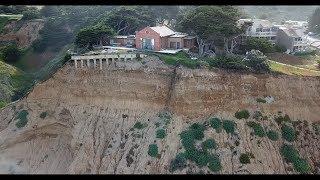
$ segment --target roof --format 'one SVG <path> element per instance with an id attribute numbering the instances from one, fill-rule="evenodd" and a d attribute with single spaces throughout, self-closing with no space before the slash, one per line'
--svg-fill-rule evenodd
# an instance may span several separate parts
<path id="1" fill-rule="evenodd" d="M 185 37 L 188 35 L 186 33 L 176 32 L 174 32 L 176 33 L 170 36 L 172 38 L 180 38 Z"/>
<path id="2" fill-rule="evenodd" d="M 169 36 L 175 34 L 175 32 L 166 26 L 162 25 L 164 26 L 159 26 L 151 27 L 149 27 L 160 35 L 160 37 L 162 37 Z"/>
<path id="3" fill-rule="evenodd" d="M 300 37 L 294 29 L 288 28 L 280 28 L 287 36 L 294 37 Z"/>
<path id="4" fill-rule="evenodd" d="M 121 39 L 125 39 L 129 37 L 127 36 L 114 36 L 114 38 Z"/>

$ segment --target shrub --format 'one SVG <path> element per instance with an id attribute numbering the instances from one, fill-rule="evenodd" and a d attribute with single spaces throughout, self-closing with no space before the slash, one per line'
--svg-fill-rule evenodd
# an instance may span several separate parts
<path id="1" fill-rule="evenodd" d="M 184 153 L 179 153 L 174 160 L 171 161 L 169 171 L 172 172 L 173 172 L 179 169 L 180 170 L 184 169 L 185 168 L 187 164 L 187 160 Z"/>
<path id="2" fill-rule="evenodd" d="M 247 68 L 244 61 L 243 60 L 243 56 L 235 55 L 228 55 L 224 56 L 217 56 L 214 58 L 207 58 L 203 60 L 207 62 L 211 68 L 213 67 L 227 69 L 242 70 L 246 70 Z"/>
<path id="3" fill-rule="evenodd" d="M 283 157 L 289 162 L 293 163 L 295 170 L 301 173 L 306 173 L 310 172 L 311 169 L 309 165 L 306 160 L 299 157 L 299 154 L 297 150 L 291 145 L 286 145 L 286 144 L 281 147 L 280 151 Z"/>
<path id="4" fill-rule="evenodd" d="M 189 129 L 191 130 L 193 134 L 195 139 L 199 140 L 203 139 L 204 135 L 204 131 L 205 129 L 203 125 L 196 123 L 195 123 L 191 125 Z"/>
<path id="5" fill-rule="evenodd" d="M 297 158 L 293 163 L 295 170 L 303 174 L 309 173 L 311 170 L 310 166 L 309 165 L 306 160 L 301 158 Z"/>
<path id="6" fill-rule="evenodd" d="M 281 116 L 281 115 L 275 118 L 275 120 L 279 126 L 281 124 L 284 122 L 291 122 L 291 119 L 290 118 L 286 113 L 285 116 Z"/>
<path id="7" fill-rule="evenodd" d="M 224 120 L 223 123 L 223 129 L 228 133 L 234 133 L 236 125 L 233 121 L 229 120 Z"/>
<path id="8" fill-rule="evenodd" d="M 142 124 L 139 120 L 138 122 L 136 122 L 133 128 L 140 129 L 144 129 L 142 128 L 146 127 L 146 124 Z"/>
<path id="9" fill-rule="evenodd" d="M 248 119 L 250 115 L 249 111 L 247 110 L 242 110 L 240 111 L 239 111 L 235 113 L 235 117 L 238 119 Z"/>
<path id="10" fill-rule="evenodd" d="M 267 137 L 271 140 L 273 141 L 277 141 L 279 138 L 279 136 L 277 132 L 272 130 L 269 130 L 267 133 Z"/>
<path id="11" fill-rule="evenodd" d="M 209 165 L 208 167 L 211 171 L 216 172 L 220 171 L 222 168 L 222 166 L 220 160 L 217 155 L 212 155 L 214 156 L 211 156 L 209 161 Z"/>
<path id="12" fill-rule="evenodd" d="M 8 63 L 14 63 L 18 60 L 19 60 L 22 55 L 22 54 L 21 50 L 16 46 L 18 45 L 12 44 L 7 46 L 2 49 L 2 55 L 1 55 L 3 60 Z"/>
<path id="13" fill-rule="evenodd" d="M 184 148 L 187 149 L 192 149 L 194 148 L 195 138 L 193 133 L 191 132 L 193 131 L 187 130 L 182 132 L 181 132 L 180 136 L 181 140 L 181 142 Z"/>
<path id="14" fill-rule="evenodd" d="M 15 124 L 17 128 L 21 128 L 25 126 L 26 125 L 28 121 L 27 116 L 29 114 L 27 110 L 22 110 L 22 112 L 21 110 L 16 118 L 17 119 L 19 119 L 19 121 Z"/>
<path id="15" fill-rule="evenodd" d="M 166 134 L 166 131 L 163 129 L 158 129 L 156 132 L 156 138 L 162 139 L 165 138 Z"/>
<path id="16" fill-rule="evenodd" d="M 186 157 L 190 160 L 194 162 L 200 167 L 206 166 L 208 164 L 209 160 L 209 154 L 206 152 L 200 151 L 193 148 L 194 149 L 186 149 Z"/>
<path id="17" fill-rule="evenodd" d="M 47 115 L 47 112 L 43 112 L 40 114 L 40 118 L 44 119 Z"/>
<path id="18" fill-rule="evenodd" d="M 247 66 L 251 68 L 253 70 L 257 72 L 269 72 L 270 70 L 269 66 L 267 62 L 267 58 L 263 53 L 258 50 L 250 50 L 246 55 L 245 59 L 244 59 Z"/>
<path id="19" fill-rule="evenodd" d="M 222 128 L 222 121 L 218 118 L 211 118 L 213 119 L 209 119 L 211 120 L 209 121 L 212 128 L 217 130 Z"/>
<path id="20" fill-rule="evenodd" d="M 208 139 L 202 143 L 203 150 L 204 149 L 216 149 L 217 147 L 217 146 L 216 142 L 212 139 Z"/>
<path id="21" fill-rule="evenodd" d="M 290 142 L 293 142 L 296 138 L 296 134 L 295 130 L 291 127 L 286 125 L 284 125 L 281 127 L 282 133 L 282 137 L 286 140 Z"/>
<path id="22" fill-rule="evenodd" d="M 31 8 L 27 9 L 29 10 L 23 11 L 23 15 L 22 20 L 27 20 L 36 19 L 40 17 L 40 15 L 39 11 L 35 8 L 29 9 Z"/>
<path id="23" fill-rule="evenodd" d="M 260 137 L 264 137 L 265 136 L 265 132 L 263 128 L 260 124 L 261 123 L 257 123 L 255 122 L 251 121 L 247 123 L 248 126 L 252 128 L 253 128 L 254 132 L 254 134 Z"/>
<path id="24" fill-rule="evenodd" d="M 157 157 L 158 155 L 158 148 L 157 144 L 151 144 L 149 145 L 148 154 L 152 157 Z"/>
<path id="25" fill-rule="evenodd" d="M 254 112 L 252 117 L 256 120 L 260 120 L 258 119 L 262 118 L 262 113 L 260 111 L 256 111 Z"/>
<path id="26" fill-rule="evenodd" d="M 266 100 L 262 98 L 258 98 L 255 100 L 259 103 L 266 103 Z"/>
<path id="27" fill-rule="evenodd" d="M 258 50 L 264 53 L 268 53 L 273 52 L 275 51 L 274 46 L 273 44 L 266 39 L 264 38 L 258 38 L 250 37 L 252 38 L 248 38 L 245 43 L 245 50 L 248 51 L 254 50 Z"/>
<path id="28" fill-rule="evenodd" d="M 245 164 L 249 164 L 250 162 L 250 158 L 248 154 L 246 153 L 242 153 L 239 158 L 240 162 L 240 163 Z"/>
<path id="29" fill-rule="evenodd" d="M 0 103 L 0 109 L 6 106 L 7 102 L 1 100 Z"/>

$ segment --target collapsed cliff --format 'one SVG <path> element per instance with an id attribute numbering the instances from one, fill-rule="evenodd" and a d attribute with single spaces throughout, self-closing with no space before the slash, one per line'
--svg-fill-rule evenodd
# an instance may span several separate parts
<path id="1" fill-rule="evenodd" d="M 23 99 L 9 105 L 0 111 L 0 172 L 5 173 L 109 173 L 113 174 L 132 173 L 148 173 L 155 174 L 162 173 L 264 173 L 268 174 L 297 173 L 292 164 L 281 155 L 280 148 L 285 144 L 292 144 L 308 163 L 311 169 L 310 173 L 319 173 L 320 152 L 319 135 L 314 127 L 320 122 L 320 86 L 318 77 L 299 77 L 279 75 L 264 75 L 232 73 L 220 70 L 192 69 L 168 67 L 158 60 L 147 58 L 142 62 L 117 63 L 117 67 L 111 70 L 83 69 L 76 69 L 68 63 L 48 80 L 39 84 Z M 170 164 L 177 154 L 184 151 L 179 134 L 194 123 L 206 124 L 211 116 L 236 122 L 236 131 L 231 134 L 224 131 L 219 132 L 209 126 L 205 132 L 205 137 L 214 139 L 218 147 L 212 152 L 217 154 L 221 162 L 222 169 L 216 172 L 212 172 L 207 166 L 200 167 L 190 160 L 185 167 L 172 172 Z M 281 127 L 274 119 L 280 114 L 287 114 L 298 133 L 294 142 L 287 142 L 281 137 Z M 258 122 L 266 129 L 272 129 L 280 134 L 280 138 L 272 142 L 267 136 L 261 137 L 254 135 L 253 130 L 247 124 L 248 120 Z M 251 116 L 247 119 L 238 119 L 234 117 L 236 111 L 247 109 Z M 244 153 L 251 153 L 250 163 L 241 163 L 238 158 Z M 151 158 L 149 144 L 157 144 L 158 155 Z M 159 138 L 156 131 L 163 128 L 167 135 L 163 138 Z M 254 114 L 259 111 L 263 118 L 258 121 Z M 265 103 L 258 102 L 257 98 L 266 98 Z M 169 113 L 168 117 L 163 119 L 162 113 Z"/>

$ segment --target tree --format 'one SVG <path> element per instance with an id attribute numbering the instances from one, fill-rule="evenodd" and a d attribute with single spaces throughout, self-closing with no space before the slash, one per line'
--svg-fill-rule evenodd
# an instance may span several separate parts
<path id="1" fill-rule="evenodd" d="M 36 8 L 31 8 L 23 12 L 23 16 L 22 19 L 25 20 L 36 19 L 40 17 L 40 14 L 38 9 Z"/>
<path id="2" fill-rule="evenodd" d="M 13 63 L 17 61 L 21 56 L 22 54 L 21 52 L 16 45 L 9 45 L 5 47 L 2 50 L 2 58 L 5 62 L 9 63 Z"/>
<path id="3" fill-rule="evenodd" d="M 315 32 L 316 33 L 320 33 L 320 7 L 318 7 L 313 13 L 310 18 L 309 21 L 308 27 L 309 31 Z"/>
<path id="4" fill-rule="evenodd" d="M 203 56 L 210 48 L 212 45 L 217 54 L 219 47 L 223 49 L 223 53 L 232 53 L 236 43 L 235 40 L 236 37 L 241 34 L 242 30 L 241 28 L 237 26 L 237 21 L 240 14 L 237 8 L 230 6 L 199 6 L 185 13 L 179 21 L 180 26 L 182 31 L 188 32 L 190 34 L 196 36 L 197 41 L 199 48 L 199 56 Z"/>
<path id="5" fill-rule="evenodd" d="M 256 71 L 257 72 L 269 72 L 270 70 L 269 65 L 267 63 L 267 58 L 261 51 L 257 50 L 250 50 L 246 55 L 245 59 L 244 59 L 247 65 L 248 66 L 252 68 L 252 70 Z"/>
<path id="6" fill-rule="evenodd" d="M 171 26 L 172 20 L 176 19 L 180 9 L 178 6 L 149 6 L 147 7 L 151 9 L 150 10 L 154 15 L 156 19 L 157 23 L 161 23 L 161 24 L 166 20 L 170 21 L 169 22 L 169 26 L 170 24 Z"/>
<path id="7" fill-rule="evenodd" d="M 270 53 L 275 51 L 274 45 L 271 42 L 264 38 L 260 38 L 250 37 L 246 40 L 245 45 L 245 51 L 249 51 L 255 49 L 253 50 L 258 50 L 264 53 Z"/>
<path id="8" fill-rule="evenodd" d="M 121 6 L 119 7 L 114 9 L 110 12 L 106 14 L 106 16 L 102 19 L 101 23 L 114 28 L 114 29 L 118 35 L 124 35 L 133 34 L 138 30 L 146 26 L 150 26 L 155 25 L 155 17 L 152 13 L 147 7 L 141 6 Z"/>
<path id="9" fill-rule="evenodd" d="M 75 43 L 78 47 L 82 47 L 91 48 L 95 44 L 102 44 L 102 40 L 106 38 L 108 38 L 114 35 L 115 33 L 113 29 L 105 25 L 101 24 L 98 24 L 94 26 L 91 26 L 81 29 L 77 35 L 76 36 Z"/>

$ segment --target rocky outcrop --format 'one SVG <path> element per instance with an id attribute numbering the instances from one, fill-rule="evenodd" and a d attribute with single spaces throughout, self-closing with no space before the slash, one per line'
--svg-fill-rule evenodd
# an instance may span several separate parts
<path id="1" fill-rule="evenodd" d="M 238 174 L 245 174 L 264 173 L 268 174 L 297 173 L 293 169 L 292 164 L 285 161 L 279 150 L 283 143 L 287 143 L 281 138 L 281 130 L 279 126 L 274 120 L 274 116 L 279 113 L 288 114 L 292 121 L 302 120 L 307 124 L 295 124 L 298 135 L 297 140 L 292 144 L 299 150 L 299 154 L 308 161 L 314 173 L 318 173 L 317 168 L 320 160 L 319 151 L 319 135 L 315 134 L 310 124 L 312 122 L 319 122 L 320 96 L 319 78 L 245 74 L 233 73 L 216 70 L 194 70 L 169 67 L 156 60 L 148 58 L 144 60 L 126 64 L 118 63 L 116 70 L 75 70 L 72 65 L 67 64 L 48 80 L 37 85 L 25 98 L 6 107 L 0 113 L 0 167 L 2 172 L 11 173 L 97 173 L 120 174 L 134 173 L 139 174 L 146 173 L 157 174 L 170 173 L 169 168 L 171 160 L 175 158 L 176 154 L 183 151 L 179 134 L 194 122 L 203 123 L 211 116 L 233 120 L 237 126 L 234 135 L 228 134 L 224 131 L 219 133 L 209 127 L 205 132 L 205 137 L 212 138 L 217 142 L 218 148 L 214 153 L 218 154 L 222 165 L 222 170 L 216 173 Z M 266 137 L 258 137 L 254 135 L 252 129 L 245 124 L 249 121 L 256 121 L 253 115 L 255 111 L 260 111 L 265 118 L 259 121 L 265 129 L 272 129 L 280 133 L 280 138 L 276 141 L 272 141 Z M 189 161 L 187 167 L 172 173 L 213 173 L 206 167 L 200 168 Z M 234 113 L 242 109 L 248 109 L 251 115 L 248 120 L 239 120 L 234 117 Z M 239 160 L 240 154 L 251 152 L 254 156 L 249 164 L 241 164 Z M 21 128 L 17 128 L 16 123 L 21 120 L 19 113 L 23 110 L 27 111 L 27 124 Z M 149 144 L 157 144 L 160 156 L 154 158 L 148 155 Z M 172 118 L 165 123 L 158 113 L 168 109 L 172 114 Z M 156 137 L 156 130 L 160 128 L 165 129 L 167 134 L 163 140 Z M 256 99 L 268 96 L 271 100 L 264 103 L 258 103 Z M 134 127 L 137 122 L 144 124 L 141 128 Z"/>

